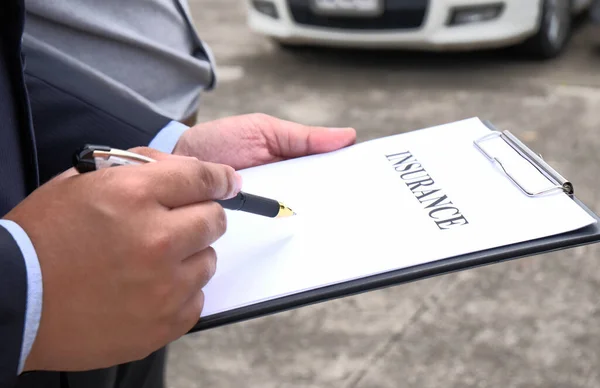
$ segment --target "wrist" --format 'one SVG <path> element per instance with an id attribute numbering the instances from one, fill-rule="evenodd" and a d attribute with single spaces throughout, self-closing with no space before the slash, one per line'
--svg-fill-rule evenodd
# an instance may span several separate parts
<path id="1" fill-rule="evenodd" d="M 30 372 L 38 370 L 43 370 L 43 369 L 39 364 L 36 359 L 35 352 L 36 354 L 35 347 L 35 341 L 34 343 L 34 347 L 33 345 L 32 350 L 29 355 L 25 360 L 23 367 L 22 373 Z"/>
<path id="2" fill-rule="evenodd" d="M 178 121 L 172 121 L 159 131 L 149 144 L 148 147 L 151 148 L 156 149 L 164 153 L 173 154 L 176 146 L 180 141 L 183 134 L 189 131 L 190 127 Z"/>
<path id="3" fill-rule="evenodd" d="M 192 156 L 190 151 L 191 147 L 190 148 L 189 142 L 190 130 L 193 128 L 190 128 L 182 132 L 177 141 L 173 149 L 172 154 L 176 155 L 185 156 Z"/>

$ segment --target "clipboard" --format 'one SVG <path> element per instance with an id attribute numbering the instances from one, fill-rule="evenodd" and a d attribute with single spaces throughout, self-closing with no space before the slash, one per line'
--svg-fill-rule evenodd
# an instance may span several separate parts
<path id="1" fill-rule="evenodd" d="M 574 195 L 574 185 L 560 174 L 509 131 L 499 131 L 488 121 L 482 121 L 491 130 L 490 134 L 475 140 L 473 144 L 490 163 L 496 164 L 506 177 L 526 196 L 537 197 L 561 191 L 568 195 L 573 201 L 598 222 L 571 232 L 452 257 L 436 261 L 322 287 L 202 317 L 188 333 L 193 333 L 223 326 L 336 299 L 355 295 L 469 269 L 572 248 L 579 246 L 600 242 L 600 217 L 591 210 Z M 485 142 L 499 137 L 549 180 L 550 187 L 540 190 L 532 190 L 507 169 L 503 161 L 488 152 L 485 147 Z"/>

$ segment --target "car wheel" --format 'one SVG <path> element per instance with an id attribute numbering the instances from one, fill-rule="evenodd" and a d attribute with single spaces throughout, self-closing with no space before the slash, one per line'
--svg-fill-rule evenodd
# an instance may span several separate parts
<path id="1" fill-rule="evenodd" d="M 563 51 L 571 38 L 573 17 L 571 11 L 571 0 L 543 0 L 540 23 L 539 28 L 536 34 L 524 43 L 522 48 L 524 53 L 542 59 L 550 59 L 559 56 Z"/>

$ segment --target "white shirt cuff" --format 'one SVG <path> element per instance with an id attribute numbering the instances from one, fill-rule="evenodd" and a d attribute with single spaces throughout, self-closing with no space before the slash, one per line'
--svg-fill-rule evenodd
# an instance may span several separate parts
<path id="1" fill-rule="evenodd" d="M 160 151 L 166 153 L 172 153 L 178 141 L 181 136 L 189 127 L 177 121 L 171 121 L 169 124 L 159 131 L 159 132 L 153 139 L 150 143 L 149 147 Z"/>
<path id="2" fill-rule="evenodd" d="M 26 360 L 30 352 L 38 330 L 41 317 L 43 289 L 42 284 L 42 274 L 38 258 L 32 243 L 25 231 L 19 225 L 12 221 L 8 220 L 0 220 L 0 226 L 4 227 L 13 237 L 20 249 L 26 265 L 27 279 L 27 292 L 25 324 L 23 336 L 21 355 L 18 370 L 18 375 L 22 372 Z"/>

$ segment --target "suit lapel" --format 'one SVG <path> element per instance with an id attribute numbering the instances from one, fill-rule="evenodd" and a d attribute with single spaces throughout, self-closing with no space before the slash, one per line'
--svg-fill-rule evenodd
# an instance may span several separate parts
<path id="1" fill-rule="evenodd" d="M 17 73 L 18 79 L 19 100 L 22 140 L 22 144 L 25 154 L 24 161 L 27 167 L 27 183 L 29 191 L 35 190 L 39 185 L 39 176 L 37 150 L 30 106 L 25 82 L 24 71 L 26 64 L 26 60 L 22 52 L 22 37 L 24 29 L 25 15 L 25 5 L 23 0 L 18 0 L 18 8 L 19 6 L 18 17 L 19 22 L 18 31 L 18 43 L 19 69 Z"/>

